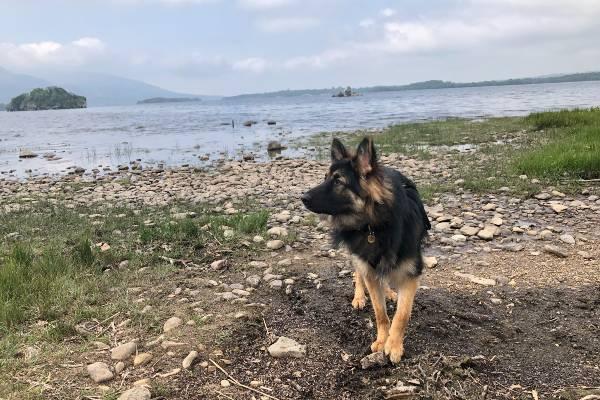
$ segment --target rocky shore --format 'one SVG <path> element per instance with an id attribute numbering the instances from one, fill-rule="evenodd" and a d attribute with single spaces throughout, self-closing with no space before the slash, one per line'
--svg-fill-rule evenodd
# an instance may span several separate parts
<path id="1" fill-rule="evenodd" d="M 422 186 L 432 182 L 449 182 L 453 190 L 433 194 L 425 201 L 433 227 L 425 249 L 428 264 L 407 338 L 407 359 L 395 369 L 382 360 L 365 359 L 373 332 L 370 310 L 356 311 L 351 309 L 352 275 L 348 255 L 330 246 L 327 223 L 314 218 L 298 201 L 300 194 L 323 179 L 328 163 L 310 160 L 282 160 L 265 163 L 229 161 L 216 168 L 134 169 L 97 177 L 74 175 L 57 178 L 33 178 L 19 182 L 0 179 L 0 209 L 6 214 L 23 211 L 42 201 L 72 209 L 84 206 L 98 212 L 82 216 L 100 228 L 109 209 L 122 206 L 136 210 L 166 206 L 173 225 L 199 217 L 185 205 L 206 204 L 217 214 L 232 215 L 245 212 L 249 200 L 270 213 L 266 233 L 241 240 L 254 249 L 237 256 L 226 251 L 204 260 L 169 258 L 162 262 L 179 267 L 159 284 L 147 286 L 134 278 L 114 296 L 126 296 L 131 312 L 121 308 L 109 321 L 84 321 L 77 326 L 78 347 L 64 342 L 65 355 L 55 361 L 27 355 L 55 373 L 43 391 L 48 398 L 57 398 L 75 386 L 100 397 L 117 392 L 121 399 L 184 398 L 192 399 L 417 398 L 447 391 L 441 398 L 472 398 L 484 391 L 492 398 L 531 398 L 531 393 L 566 393 L 564 399 L 581 398 L 581 387 L 594 385 L 600 360 L 599 345 L 592 318 L 598 318 L 600 200 L 593 186 L 568 195 L 548 186 L 530 198 L 516 196 L 510 187 L 484 194 L 465 191 L 452 159 L 441 157 L 423 160 L 392 153 L 382 157 L 380 162 L 401 170 Z M 124 259 L 112 269 L 133 269 L 136 277 L 148 274 L 148 266 L 132 266 Z"/>

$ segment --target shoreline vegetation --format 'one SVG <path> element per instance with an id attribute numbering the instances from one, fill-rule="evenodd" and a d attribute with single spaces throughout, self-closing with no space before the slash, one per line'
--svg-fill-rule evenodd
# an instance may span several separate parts
<path id="1" fill-rule="evenodd" d="M 386 380 L 400 380 L 425 397 L 449 392 L 448 399 L 479 397 L 483 383 L 491 397 L 529 398 L 531 392 L 573 400 L 593 394 L 593 380 L 597 378 L 598 353 L 586 347 L 594 336 L 592 302 L 597 301 L 599 241 L 596 227 L 588 224 L 600 214 L 600 108 L 593 109 L 535 113 L 528 116 L 479 120 L 456 119 L 395 125 L 373 135 L 383 162 L 403 170 L 416 181 L 434 224 L 429 252 L 435 254 L 441 265 L 426 272 L 427 289 L 420 290 L 407 344 L 411 356 L 398 367 L 362 371 L 359 362 L 372 339 L 365 319 L 370 312 L 358 313 L 350 309 L 351 275 L 344 252 L 328 247 L 327 225 L 304 210 L 297 198 L 304 189 L 323 179 L 332 135 L 354 147 L 365 132 L 321 134 L 299 145 L 319 148 L 318 160 L 280 160 L 267 163 L 229 161 L 211 170 L 180 167 L 167 170 L 124 171 L 89 181 L 77 176 L 31 178 L 21 182 L 0 180 L 0 368 L 0 399 L 89 398 L 115 400 L 128 388 L 143 387 L 155 398 L 249 398 L 253 394 L 233 381 L 281 399 L 310 398 L 379 398 L 390 391 Z M 265 349 L 279 336 L 289 336 L 309 347 L 297 361 L 275 360 Z M 560 308 L 570 335 L 554 334 L 546 311 Z M 509 318 L 522 332 L 518 335 L 498 322 Z M 535 356 L 527 338 L 541 337 Z M 564 285 L 579 287 L 577 292 L 551 291 Z M 473 333 L 464 337 L 447 333 L 464 328 Z M 471 274 L 488 277 L 483 288 Z M 535 374 L 522 376 L 523 365 Z M 520 359 L 514 364 L 504 353 Z M 489 340 L 499 334 L 507 340 Z"/>
<path id="2" fill-rule="evenodd" d="M 430 159 L 442 156 L 452 158 L 460 167 L 461 183 L 466 189 L 481 192 L 512 186 L 523 195 L 530 195 L 544 185 L 555 185 L 563 190 L 574 191 L 587 180 L 600 179 L 600 108 L 591 108 L 533 113 L 525 117 L 503 117 L 478 120 L 455 119 L 394 125 L 379 132 L 373 133 L 374 139 L 383 154 L 396 153 L 422 159 Z M 364 132 L 324 133 L 309 139 L 304 143 L 321 150 L 316 157 L 325 160 L 328 156 L 327 144 L 334 135 L 347 141 L 354 146 L 363 138 Z M 452 182 L 437 182 L 426 190 L 441 190 L 451 186 Z"/>

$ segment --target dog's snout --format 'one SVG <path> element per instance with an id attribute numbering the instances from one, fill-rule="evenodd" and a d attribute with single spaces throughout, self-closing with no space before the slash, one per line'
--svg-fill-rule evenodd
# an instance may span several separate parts
<path id="1" fill-rule="evenodd" d="M 305 193 L 301 196 L 301 200 L 303 204 L 307 207 L 309 207 L 311 203 L 311 199 L 312 201 L 310 194 L 306 193 Z"/>

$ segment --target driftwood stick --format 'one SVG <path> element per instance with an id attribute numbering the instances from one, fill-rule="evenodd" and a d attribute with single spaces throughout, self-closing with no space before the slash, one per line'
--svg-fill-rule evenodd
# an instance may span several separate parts
<path id="1" fill-rule="evenodd" d="M 208 360 L 213 364 L 231 380 L 234 384 L 238 386 L 254 392 L 267 397 L 268 398 L 275 400 L 280 400 L 280 399 L 258 390 L 243 384 L 242 384 L 234 378 L 228 373 L 218 364 L 214 361 L 214 360 L 210 359 Z"/>

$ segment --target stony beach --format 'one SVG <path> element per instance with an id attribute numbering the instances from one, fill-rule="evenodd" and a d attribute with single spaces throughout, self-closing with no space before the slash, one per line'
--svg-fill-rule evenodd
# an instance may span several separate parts
<path id="1" fill-rule="evenodd" d="M 223 228 L 224 242 L 218 240 L 197 258 L 161 256 L 151 264 L 118 258 L 104 267 L 103 275 L 120 274 L 126 277 L 108 295 L 120 304 L 104 321 L 93 318 L 80 320 L 73 335 L 57 344 L 59 351 L 34 342 L 20 347 L 11 368 L 22 391 L 43 394 L 44 398 L 109 398 L 130 399 L 171 398 L 206 399 L 395 398 L 531 398 L 533 392 L 541 398 L 580 398 L 597 387 L 600 361 L 598 327 L 600 199 L 593 185 L 568 195 L 548 186 L 529 198 L 516 197 L 509 186 L 490 193 L 474 193 L 464 189 L 454 159 L 443 154 L 426 160 L 393 153 L 380 157 L 383 164 L 397 168 L 415 180 L 418 186 L 445 181 L 452 189 L 427 198 L 427 210 L 433 226 L 425 251 L 428 267 L 419 291 L 406 342 L 407 356 L 398 367 L 374 356 L 366 357 L 374 328 L 369 306 L 361 311 L 351 309 L 352 273 L 347 253 L 330 247 L 327 223 L 306 212 L 298 200 L 301 193 L 321 180 L 329 164 L 312 160 L 280 160 L 267 163 L 228 161 L 213 169 L 180 168 L 123 170 L 99 177 L 72 175 L 57 179 L 39 178 L 22 181 L 0 181 L 0 203 L 3 213 L 35 212 L 60 206 L 68 210 L 95 210 L 78 214 L 93 227 L 102 228 L 115 208 L 132 210 L 133 214 L 160 209 L 141 223 L 148 229 L 163 222 L 175 225 L 200 218 L 194 207 L 201 204 L 216 215 L 235 216 L 254 210 L 269 210 L 266 232 L 258 235 L 239 235 L 232 226 Z M 157 248 L 124 243 L 97 243 L 99 251 L 109 253 L 120 247 L 133 246 L 138 253 Z M 27 240 L 26 233 L 17 231 L 4 233 L 5 241 Z M 154 264 L 164 264 L 167 269 L 154 278 Z M 28 331 L 43 330 L 48 322 L 38 321 Z"/>

